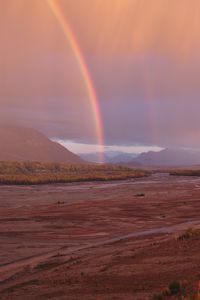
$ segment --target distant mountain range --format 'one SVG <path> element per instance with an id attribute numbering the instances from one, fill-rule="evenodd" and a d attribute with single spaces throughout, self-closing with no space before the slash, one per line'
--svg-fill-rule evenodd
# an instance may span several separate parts
<path id="1" fill-rule="evenodd" d="M 165 149 L 158 152 L 150 151 L 146 153 L 142 153 L 132 162 L 136 162 L 147 166 L 151 165 L 152 166 L 181 166 L 196 165 L 200 164 L 200 151 L 193 150 L 173 149 Z"/>
<path id="2" fill-rule="evenodd" d="M 0 126 L 0 161 L 34 161 L 53 162 L 76 163 L 82 163 L 84 162 L 79 156 L 74 154 L 61 145 L 57 143 L 52 141 L 43 134 L 34 129 L 21 127 L 5 126 Z"/>
<path id="3" fill-rule="evenodd" d="M 131 161 L 137 157 L 137 154 L 131 153 L 127 153 L 119 151 L 107 151 L 104 156 L 104 162 L 107 163 L 111 163 L 115 164 L 122 163 L 127 163 Z M 90 162 L 98 162 L 99 158 L 101 155 L 101 153 L 95 152 L 93 153 L 81 153 L 79 154 L 81 158 Z"/>
<path id="4" fill-rule="evenodd" d="M 133 154 L 121 152 L 114 151 L 106 152 L 105 157 L 105 162 L 108 163 L 121 164 L 125 164 L 132 167 L 151 166 L 183 166 L 196 165 L 200 165 L 200 151 L 195 150 L 173 149 L 165 149 L 157 152 L 153 151 L 146 152 L 138 155 L 134 153 Z M 98 162 L 99 153 L 91 153 L 89 154 L 79 154 L 84 159 L 93 162 Z"/>
<path id="5" fill-rule="evenodd" d="M 84 163 L 87 161 L 94 162 L 98 162 L 99 154 L 100 153 L 80 154 L 81 157 L 71 152 L 63 146 L 58 143 L 51 140 L 43 134 L 34 129 L 21 127 L 7 126 L 0 126 L 0 161 L 34 161 L 53 162 L 76 163 Z M 105 155 L 105 163 L 111 163 L 124 164 L 136 167 L 139 166 L 179 166 L 200 165 L 200 151 L 177 149 L 165 149 L 158 152 L 151 151 L 138 155 L 134 153 L 131 154 L 118 151 L 108 151 Z"/>

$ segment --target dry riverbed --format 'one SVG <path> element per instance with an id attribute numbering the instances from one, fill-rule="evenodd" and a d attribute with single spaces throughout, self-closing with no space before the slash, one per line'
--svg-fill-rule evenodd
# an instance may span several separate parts
<path id="1" fill-rule="evenodd" d="M 70 299 L 101 300 L 108 299 L 151 299 L 160 297 L 174 299 L 180 294 L 184 293 L 190 296 L 197 293 L 200 276 L 200 258 L 199 254 L 200 244 L 200 182 L 199 178 L 169 176 L 165 174 L 156 174 L 150 177 L 125 181 L 81 183 L 34 186 L 0 186 L 0 299 Z M 179 287 L 177 293 L 173 294 L 169 287 L 174 281 Z"/>

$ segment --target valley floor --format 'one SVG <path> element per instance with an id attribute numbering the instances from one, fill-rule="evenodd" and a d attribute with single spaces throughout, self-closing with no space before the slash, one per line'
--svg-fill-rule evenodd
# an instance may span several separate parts
<path id="1" fill-rule="evenodd" d="M 150 177 L 116 182 L 79 183 L 36 186 L 1 186 L 0 191 L 0 299 L 4 300 L 43 299 L 95 300 L 126 299 L 177 299 L 181 294 L 197 297 L 200 277 L 200 257 L 199 253 L 200 245 L 200 178 L 168 176 L 168 174 L 155 174 Z"/>

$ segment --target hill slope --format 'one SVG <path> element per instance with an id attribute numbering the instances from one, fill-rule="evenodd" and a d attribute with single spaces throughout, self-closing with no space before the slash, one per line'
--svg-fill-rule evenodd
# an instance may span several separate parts
<path id="1" fill-rule="evenodd" d="M 140 154 L 135 160 L 137 162 L 142 164 L 143 165 L 162 166 L 166 166 L 191 165 L 195 165 L 200 164 L 200 151 L 196 151 L 179 149 L 165 149 L 158 152 L 150 151 L 149 152 Z"/>
<path id="2" fill-rule="evenodd" d="M 21 127 L 0 126 L 0 161 L 33 161 L 54 162 L 77 163 L 83 163 L 84 161 L 76 155 L 71 152 L 61 145 L 48 139 L 46 136 L 34 129 Z"/>

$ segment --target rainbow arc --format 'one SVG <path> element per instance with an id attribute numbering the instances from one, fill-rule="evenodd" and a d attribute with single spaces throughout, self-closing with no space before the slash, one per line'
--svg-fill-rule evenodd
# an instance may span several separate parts
<path id="1" fill-rule="evenodd" d="M 58 1 L 54 0 L 46 0 L 52 12 L 59 24 L 66 38 L 70 45 L 75 57 L 81 73 L 83 78 L 88 95 L 88 97 L 90 104 L 93 116 L 95 126 L 97 141 L 101 154 L 99 158 L 100 161 L 103 162 L 104 154 L 104 140 L 103 127 L 102 123 L 100 110 L 99 103 L 97 95 L 94 84 L 92 80 L 88 66 L 86 62 L 80 46 L 75 35 L 72 30 L 58 3 Z"/>

